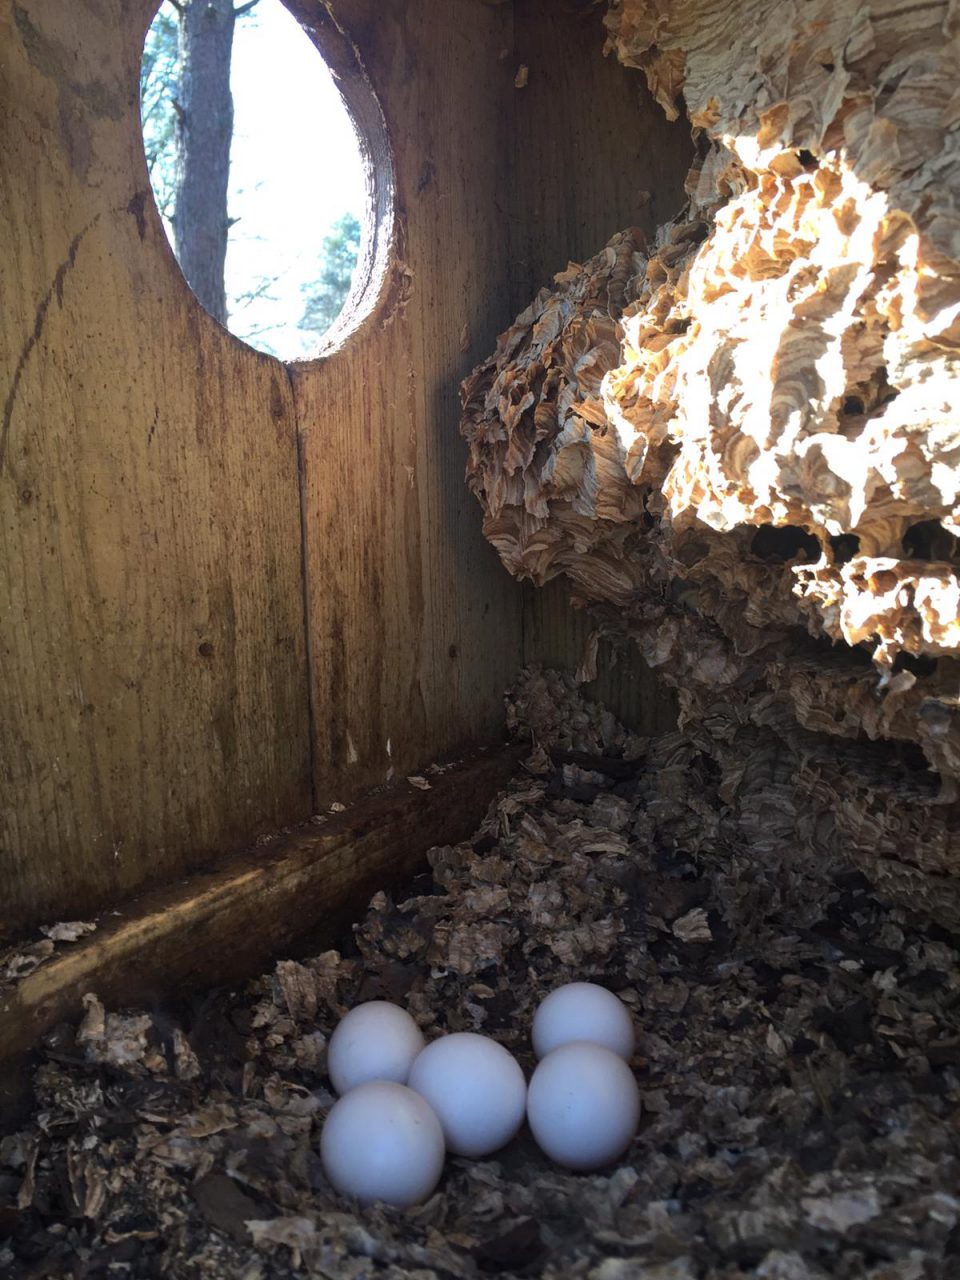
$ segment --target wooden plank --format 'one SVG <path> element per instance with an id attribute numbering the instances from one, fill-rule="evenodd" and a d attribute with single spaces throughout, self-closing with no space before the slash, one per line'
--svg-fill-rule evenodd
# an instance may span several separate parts
<path id="1" fill-rule="evenodd" d="M 381 99 L 394 149 L 398 230 L 387 305 L 329 358 L 288 370 L 227 335 L 199 308 L 179 274 L 149 194 L 139 129 L 137 78 L 150 0 L 0 1 L 0 409 L 0 882 L 5 886 L 0 935 L 24 932 L 39 920 L 86 913 L 194 869 L 262 832 L 307 815 L 314 800 L 345 799 L 459 745 L 493 740 L 502 721 L 502 691 L 533 647 L 522 643 L 522 593 L 481 537 L 479 511 L 464 486 L 456 385 L 541 280 L 633 216 L 637 184 L 662 189 L 676 133 L 636 115 L 639 79 L 600 57 L 600 31 L 548 0 L 494 6 L 471 0 L 339 0 L 333 9 L 359 47 Z M 308 594 L 305 629 L 297 429 L 302 433 L 302 502 Z M 562 637 L 572 615 L 558 601 L 554 629 Z M 301 17 L 320 16 L 319 0 L 298 0 Z M 512 87 L 522 60 L 531 66 L 527 89 Z M 315 767 L 310 769 L 310 689 Z"/>
<path id="2" fill-rule="evenodd" d="M 501 203 L 508 180 L 507 116 L 513 91 L 510 61 L 500 57 L 510 40 L 510 8 L 457 0 L 434 4 L 347 0 L 334 10 L 355 40 L 384 110 L 394 153 L 398 231 L 388 304 L 331 359 L 293 368 L 293 384 L 303 441 L 304 497 L 317 795 L 341 798 L 414 766 L 442 749 L 489 740 L 503 722 L 502 694 L 521 663 L 520 593 L 480 534 L 480 512 L 463 483 L 465 448 L 458 434 L 458 383 L 507 322 L 509 249 Z"/>
<path id="3" fill-rule="evenodd" d="M 23 932 L 42 919 L 87 913 L 149 884 L 173 877 L 311 810 L 295 417 L 287 369 L 229 336 L 201 309 L 178 271 L 149 192 L 137 112 L 139 59 L 150 4 L 104 0 L 66 6 L 57 0 L 0 1 L 0 585 L 0 936 Z"/>
<path id="4" fill-rule="evenodd" d="M 648 93 L 642 72 L 621 67 L 613 57 L 604 57 L 603 6 L 581 6 L 549 0 L 514 0 L 515 42 L 512 63 L 529 68 L 526 86 L 514 94 L 513 171 L 511 214 L 511 312 L 519 312 L 568 260 L 581 262 L 596 254 L 613 234 L 635 224 L 650 233 L 684 205 L 683 183 L 693 155 L 688 125 L 681 121 L 670 124 Z"/>
<path id="5" fill-rule="evenodd" d="M 670 125 L 649 95 L 642 74 L 603 56 L 602 6 L 580 6 L 548 0 L 514 0 L 515 45 L 512 63 L 528 67 L 527 86 L 515 92 L 511 218 L 511 313 L 518 313 L 570 260 L 582 262 L 600 250 L 612 234 L 633 224 L 649 232 L 673 215 L 684 203 L 683 182 L 693 154 L 688 127 L 682 121 Z M 605 645 L 601 651 L 597 681 L 584 692 L 607 703 L 624 722 L 643 733 L 659 732 L 675 723 L 674 698 L 636 654 L 620 654 L 615 666 Z M 572 609 L 562 581 L 541 590 L 524 589 L 524 660 L 575 670 L 592 627 L 586 614 Z"/>
<path id="6" fill-rule="evenodd" d="M 478 756 L 430 778 L 430 790 L 418 790 L 405 781 L 383 793 L 367 797 L 347 812 L 330 818 L 324 826 L 309 825 L 223 861 L 217 869 L 154 892 L 101 920 L 97 931 L 42 965 L 11 988 L 0 988 L 0 1061 L 24 1053 L 57 1023 L 77 1016 L 83 994 L 93 990 L 108 1006 L 152 1000 L 251 976 L 272 954 L 290 955 L 305 935 L 319 949 L 333 942 L 348 920 L 355 918 L 375 891 L 395 887 L 419 868 L 428 848 L 465 839 L 476 829 L 491 799 L 515 771 L 521 750 L 501 748 Z"/>
<path id="7" fill-rule="evenodd" d="M 610 708 L 627 727 L 641 734 L 660 734 L 677 727 L 677 694 L 650 669 L 634 647 L 615 654 L 607 641 L 601 641 L 597 657 L 597 678 L 580 686 L 583 695 Z M 524 589 L 524 626 L 528 660 L 561 670 L 576 671 L 587 651 L 594 624 L 586 609 L 573 609 L 569 602 L 569 591 L 563 579 L 555 579 L 541 589 L 528 584 Z"/>

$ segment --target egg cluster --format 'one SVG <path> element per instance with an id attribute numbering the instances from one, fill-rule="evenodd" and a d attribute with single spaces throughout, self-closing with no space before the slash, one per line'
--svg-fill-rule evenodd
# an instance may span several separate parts
<path id="1" fill-rule="evenodd" d="M 621 1001 L 606 989 L 591 983 L 570 983 L 555 990 L 542 1001 L 533 1020 L 532 1043 L 539 1062 L 528 1084 L 514 1055 L 496 1041 L 476 1033 L 452 1033 L 427 1044 L 412 1017 L 398 1006 L 377 1000 L 360 1005 L 344 1017 L 329 1040 L 328 1072 L 339 1098 L 328 1115 L 321 1137 L 321 1159 L 332 1185 L 364 1204 L 380 1201 L 404 1208 L 428 1198 L 440 1179 L 446 1152 L 476 1158 L 492 1154 L 514 1138 L 525 1118 L 538 1145 L 553 1161 L 576 1172 L 599 1168 L 623 1154 L 632 1139 L 639 1119 L 639 1092 L 628 1062 L 636 1044 L 631 1016 Z"/>

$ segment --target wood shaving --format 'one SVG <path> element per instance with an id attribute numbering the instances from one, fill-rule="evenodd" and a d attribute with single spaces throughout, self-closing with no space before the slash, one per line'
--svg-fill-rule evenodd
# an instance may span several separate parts
<path id="1" fill-rule="evenodd" d="M 98 926 L 94 923 L 75 921 L 73 922 L 63 922 L 48 926 L 41 926 L 39 931 L 54 942 L 72 942 L 95 931 Z"/>
<path id="2" fill-rule="evenodd" d="M 960 1252 L 960 950 L 954 937 L 878 897 L 859 871 L 832 854 L 817 857 L 763 828 L 782 796 L 776 773 L 744 761 L 732 780 L 689 729 L 640 742 L 602 708 L 583 699 L 573 678 L 531 669 L 508 698 L 515 734 L 536 748 L 468 843 L 431 850 L 430 869 L 395 897 L 380 891 L 340 949 L 283 962 L 241 991 L 216 991 L 173 1009 L 109 1012 L 91 995 L 79 1029 L 57 1028 L 35 1071 L 36 1110 L 21 1130 L 0 1140 L 0 1273 L 20 1276 L 339 1277 L 433 1280 L 491 1275 L 600 1280 L 909 1280 L 951 1280 Z M 597 981 L 619 994 L 635 1014 L 643 1114 L 636 1140 L 620 1164 L 592 1175 L 572 1175 L 547 1162 L 526 1132 L 491 1160 L 450 1159 L 438 1192 L 411 1211 L 357 1207 L 330 1189 L 317 1157 L 319 1130 L 334 1100 L 325 1072 L 325 1043 L 343 1013 L 362 999 L 390 999 L 409 1009 L 429 1037 L 453 1030 L 483 1031 L 513 1050 L 529 1074 L 531 1016 L 544 993 L 572 978 Z"/>
<path id="3" fill-rule="evenodd" d="M 61 922 L 46 926 L 40 926 L 40 932 L 45 936 L 36 942 L 12 947 L 0 952 L 0 986 L 13 983 L 37 969 L 57 953 L 57 944 L 74 942 L 96 930 L 96 923 L 75 921 L 71 922 Z"/>

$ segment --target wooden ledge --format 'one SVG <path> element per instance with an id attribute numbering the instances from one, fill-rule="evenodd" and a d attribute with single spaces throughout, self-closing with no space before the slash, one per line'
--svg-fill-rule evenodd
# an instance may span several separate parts
<path id="1" fill-rule="evenodd" d="M 521 751 L 500 748 L 473 757 L 443 773 L 429 775 L 430 790 L 421 790 L 404 781 L 388 791 L 366 797 L 320 826 L 309 824 L 224 860 L 210 874 L 198 874 L 146 894 L 99 918 L 97 931 L 67 948 L 9 987 L 0 989 L 0 1062 L 18 1057 L 38 1044 L 40 1037 L 58 1023 L 79 1016 L 82 995 L 92 990 L 110 1008 L 252 977 L 274 956 L 288 951 L 307 934 L 327 946 L 379 888 L 390 888 L 419 869 L 429 847 L 463 841 L 477 828 L 491 799 L 515 772 Z"/>

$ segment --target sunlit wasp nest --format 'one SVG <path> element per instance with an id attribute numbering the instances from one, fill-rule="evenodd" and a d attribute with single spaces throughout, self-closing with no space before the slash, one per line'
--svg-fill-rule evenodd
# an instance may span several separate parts
<path id="1" fill-rule="evenodd" d="M 737 721 L 772 726 L 795 747 L 804 733 L 897 744 L 939 775 L 938 804 L 951 800 L 960 770 L 960 584 L 960 9 L 946 2 L 915 6 L 823 0 L 787 7 L 768 0 L 613 0 L 607 15 L 608 47 L 625 65 L 640 68 L 670 118 L 686 111 L 700 144 L 683 211 L 648 243 L 636 229 L 620 233 L 590 261 L 563 270 L 500 338 L 496 353 L 464 382 L 462 431 L 469 444 L 468 482 L 484 509 L 484 529 L 512 573 L 540 584 L 565 574 L 575 603 L 593 605 L 600 630 L 628 637 L 679 691 L 683 721 L 700 720 L 723 690 L 737 689 Z"/>

